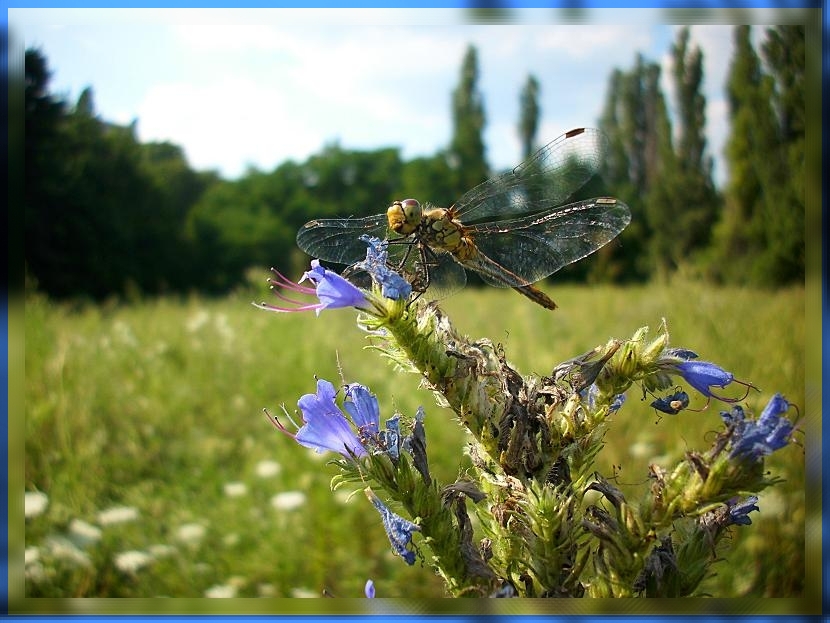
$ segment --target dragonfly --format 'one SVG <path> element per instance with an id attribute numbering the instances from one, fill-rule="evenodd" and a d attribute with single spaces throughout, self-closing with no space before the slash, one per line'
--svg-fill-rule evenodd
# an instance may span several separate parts
<path id="1" fill-rule="evenodd" d="M 410 281 L 415 292 L 427 294 L 435 299 L 442 298 L 463 287 L 467 279 L 465 269 L 474 272 L 491 286 L 512 288 L 541 306 L 551 310 L 558 307 L 553 300 L 533 284 L 600 249 L 617 236 L 630 223 L 631 214 L 627 205 L 614 197 L 599 197 L 567 203 L 599 170 L 605 157 L 606 139 L 600 131 L 588 128 L 576 128 L 556 138 L 513 169 L 490 178 L 465 193 L 449 208 L 436 207 L 413 199 L 394 201 L 384 213 L 361 218 L 316 219 L 306 223 L 297 233 L 297 244 L 304 252 L 323 261 L 348 265 L 343 275 L 354 273 L 351 268 L 366 257 L 366 244 L 360 237 L 369 236 L 388 241 L 389 265 Z"/>

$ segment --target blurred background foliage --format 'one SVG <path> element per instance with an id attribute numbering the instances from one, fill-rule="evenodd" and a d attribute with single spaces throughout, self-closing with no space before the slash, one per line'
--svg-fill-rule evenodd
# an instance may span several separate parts
<path id="1" fill-rule="evenodd" d="M 24 248 L 26 275 L 48 296 L 101 299 L 196 292 L 223 295 L 239 283 L 250 266 L 272 266 L 296 276 L 308 263 L 293 241 L 298 227 L 312 218 L 365 215 L 383 212 L 390 201 L 411 196 L 445 207 L 492 173 L 485 159 L 486 103 L 478 87 L 478 54 L 470 45 L 461 63 L 458 82 L 448 101 L 454 130 L 447 148 L 432 156 L 403 161 L 397 146 L 358 152 L 331 143 L 304 162 L 287 161 L 270 171 L 251 169 L 239 179 L 224 180 L 214 171 L 193 171 L 179 146 L 169 143 L 139 143 L 134 125 L 113 124 L 97 115 L 91 85 L 72 104 L 51 92 L 48 59 L 36 48 L 25 52 L 25 129 Z M 725 154 L 729 176 L 722 189 L 713 184 L 712 159 L 706 148 L 702 56 L 683 28 L 672 46 L 675 116 L 671 119 L 658 64 L 638 55 L 632 67 L 616 69 L 608 79 L 605 111 L 597 124 L 610 140 L 600 182 L 589 184 L 584 193 L 614 195 L 631 205 L 634 219 L 617 243 L 600 251 L 594 261 L 563 269 L 556 280 L 635 282 L 666 279 L 675 272 L 719 283 L 775 287 L 804 280 L 805 27 L 779 26 L 767 29 L 759 51 L 752 46 L 750 26 L 734 27 L 735 50 L 728 77 L 731 128 Z M 517 97 L 522 105 L 515 127 L 527 154 L 552 138 L 535 136 L 541 113 L 537 98 L 545 77 L 530 75 Z"/>
<path id="2" fill-rule="evenodd" d="M 25 319 L 25 488 L 48 495 L 48 508 L 25 522 L 27 597 L 200 596 L 229 585 L 240 596 L 318 595 L 323 586 L 339 596 L 360 596 L 367 575 L 375 579 L 380 595 L 423 597 L 440 593 L 440 582 L 421 568 L 408 569 L 392 558 L 374 509 L 329 493 L 330 472 L 313 454 L 275 435 L 259 409 L 276 409 L 313 390 L 315 376 L 366 383 L 378 394 L 385 414 L 426 406 L 435 472 L 447 482 L 456 476 L 465 440 L 458 424 L 417 387 L 418 379 L 394 374 L 369 355 L 355 356 L 366 343 L 349 314 L 271 316 L 252 309 L 248 302 L 266 298 L 267 265 L 297 278 L 309 261 L 295 246 L 295 231 L 308 219 L 379 214 L 393 200 L 411 196 L 446 207 L 491 173 L 482 148 L 487 105 L 478 89 L 478 55 L 470 46 L 461 62 L 457 87 L 447 98 L 455 133 L 443 151 L 404 162 L 397 147 L 357 152 L 332 143 L 303 162 L 286 161 L 271 171 L 251 170 L 235 181 L 191 168 L 179 145 L 138 142 L 135 129 L 99 118 L 91 86 L 73 104 L 51 92 L 49 61 L 37 48 L 25 52 L 24 258 L 29 286 Z M 617 243 L 556 274 L 557 317 L 503 290 L 465 291 L 443 302 L 461 331 L 502 341 L 519 371 L 544 373 L 563 360 L 667 316 L 675 345 L 690 347 L 764 389 L 751 406 L 756 414 L 774 390 L 805 406 L 804 386 L 804 220 L 805 68 L 804 27 L 769 27 L 759 49 L 753 48 L 750 27 L 738 26 L 728 80 L 731 127 L 726 154 L 729 178 L 716 188 L 706 144 L 701 54 L 682 29 L 673 45 L 673 106 L 661 90 L 660 66 L 643 57 L 609 75 L 603 116 L 595 122 L 610 140 L 600 180 L 590 182 L 583 194 L 617 196 L 631 206 L 634 218 Z M 804 461 L 795 448 L 768 465 L 790 484 L 768 493 L 749 530 L 736 530 L 735 549 L 704 588 L 713 595 L 798 596 L 804 591 Z M 632 394 L 610 437 L 604 472 L 625 464 L 624 482 L 643 485 L 648 460 L 667 462 L 704 442 L 717 421 L 717 408 L 656 421 L 654 411 Z M 516 127 L 526 154 L 555 137 L 536 137 L 545 76 L 528 76 L 518 96 L 521 107 Z M 63 560 L 76 518 L 105 528 L 78 562 Z M 124 571 L 117 562 L 124 552 L 156 552 L 148 573 Z M 137 510 L 138 520 L 108 527 L 99 513 L 122 506 Z M 298 512 L 277 508 L 277 495 L 298 490 L 308 496 Z M 195 523 L 206 531 L 199 544 L 182 541 L 180 530 Z M 277 460 L 283 471 L 263 477 L 259 466 Z M 10 267 L 10 286 L 19 278 L 19 265 Z"/>

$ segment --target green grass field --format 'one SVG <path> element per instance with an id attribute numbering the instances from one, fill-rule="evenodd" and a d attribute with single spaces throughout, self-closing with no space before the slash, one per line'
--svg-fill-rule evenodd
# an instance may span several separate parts
<path id="1" fill-rule="evenodd" d="M 128 305 L 66 307 L 34 295 L 25 301 L 25 488 L 32 500 L 48 503 L 25 520 L 26 597 L 271 597 L 318 596 L 323 587 L 338 597 L 361 597 L 366 578 L 374 579 L 379 597 L 442 597 L 442 583 L 420 564 L 409 567 L 393 556 L 379 518 L 363 496 L 330 491 L 329 482 L 335 472 L 320 455 L 300 447 L 271 427 L 261 409 L 294 411 L 299 395 L 315 391 L 315 377 L 362 382 L 378 395 L 384 418 L 396 409 L 411 415 L 420 404 L 426 408 L 427 441 L 433 474 L 444 482 L 454 481 L 463 458 L 464 434 L 448 410 L 439 408 L 416 376 L 397 372 L 367 346 L 351 309 L 298 314 L 270 314 L 249 305 L 270 295 L 247 290 L 222 300 L 156 300 Z M 673 345 L 687 347 L 762 389 L 745 402 L 757 414 L 774 392 L 781 392 L 805 414 L 805 289 L 764 292 L 677 282 L 664 286 L 618 288 L 607 286 L 546 288 L 561 308 L 550 313 L 510 291 L 468 289 L 441 304 L 460 332 L 501 342 L 509 360 L 521 373 L 548 374 L 556 364 L 615 337 L 624 339 L 645 324 L 655 333 L 665 317 Z M 768 458 L 767 469 L 787 482 L 763 492 L 752 525 L 734 529 L 733 547 L 704 586 L 712 596 L 801 596 L 805 586 L 804 448 L 795 444 Z M 598 468 L 609 477 L 615 468 L 625 495 L 647 486 L 647 464 L 669 465 L 691 449 L 706 450 L 720 425 L 719 406 L 659 418 L 633 388 L 624 407 L 614 418 Z M 691 407 L 706 404 L 698 395 Z"/>

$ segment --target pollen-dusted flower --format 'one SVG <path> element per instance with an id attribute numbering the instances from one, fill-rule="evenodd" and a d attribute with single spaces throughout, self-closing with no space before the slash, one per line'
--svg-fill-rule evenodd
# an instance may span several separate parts
<path id="1" fill-rule="evenodd" d="M 354 307 L 364 309 L 367 303 L 365 293 L 340 275 L 321 266 L 319 260 L 314 259 L 311 263 L 311 270 L 305 272 L 297 285 L 273 268 L 276 278 L 269 279 L 272 289 L 279 298 L 296 307 L 279 307 L 262 302 L 254 305 L 267 311 L 288 312 L 314 310 L 318 316 L 323 309 L 332 308 Z M 281 290 L 287 290 L 303 295 L 313 295 L 319 300 L 315 303 L 305 303 L 293 299 L 283 294 Z M 314 284 L 314 288 L 298 285 L 307 279 Z"/>
<path id="2" fill-rule="evenodd" d="M 382 295 L 386 298 L 397 300 L 408 298 L 412 291 L 411 285 L 400 275 L 388 266 L 388 241 L 364 235 L 359 238 L 367 244 L 367 252 L 366 259 L 356 264 L 355 268 L 361 269 L 367 272 L 377 284 L 381 286 Z"/>
<path id="3" fill-rule="evenodd" d="M 404 559 L 409 565 L 413 565 L 415 561 L 415 552 L 407 548 L 411 541 L 413 532 L 420 531 L 420 527 L 415 524 L 392 512 L 378 497 L 368 486 L 364 491 L 369 499 L 381 515 L 383 524 L 388 537 L 392 546 L 393 551 Z"/>
<path id="4" fill-rule="evenodd" d="M 651 402 L 650 406 L 664 413 L 673 415 L 688 407 L 690 399 L 688 394 L 681 390 L 679 390 L 664 398 L 657 398 Z"/>
<path id="5" fill-rule="evenodd" d="M 766 406 L 757 420 L 747 420 L 742 408 L 736 406 L 729 412 L 721 412 L 721 417 L 729 427 L 731 444 L 730 457 L 739 457 L 756 461 L 787 445 L 794 426 L 783 414 L 787 413 L 790 407 L 789 403 L 781 394 L 776 393 Z"/>

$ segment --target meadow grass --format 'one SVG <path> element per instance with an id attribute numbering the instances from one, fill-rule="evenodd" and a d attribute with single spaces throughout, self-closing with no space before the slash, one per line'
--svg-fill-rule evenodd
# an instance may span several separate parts
<path id="1" fill-rule="evenodd" d="M 444 483 L 453 482 L 464 462 L 465 434 L 447 409 L 439 408 L 415 375 L 400 373 L 370 349 L 350 310 L 276 315 L 249 305 L 269 295 L 245 290 L 223 299 L 155 300 L 132 304 L 70 307 L 31 295 L 25 306 L 25 490 L 44 493 L 49 505 L 25 521 L 26 597 L 202 597 L 208 595 L 255 597 L 318 596 L 323 588 L 340 597 L 361 597 L 366 578 L 374 579 L 380 597 L 442 597 L 442 582 L 421 564 L 409 567 L 393 556 L 377 514 L 360 492 L 349 500 L 348 491 L 331 492 L 329 457 L 300 447 L 271 427 L 261 409 L 294 412 L 299 395 L 315 391 L 315 378 L 366 384 L 379 398 L 383 419 L 396 410 L 411 416 L 419 405 L 425 406 L 428 450 L 433 474 Z M 665 317 L 673 345 L 689 348 L 760 388 L 745 400 L 750 411 L 759 412 L 774 392 L 781 392 L 793 403 L 804 406 L 805 364 L 804 288 L 767 292 L 675 282 L 663 286 L 546 288 L 561 308 L 550 313 L 510 291 L 469 289 L 441 303 L 459 332 L 502 343 L 509 361 L 523 374 L 549 375 L 555 365 L 614 337 L 624 339 L 645 324 L 655 333 Z M 800 596 L 804 582 L 804 453 L 795 445 L 768 458 L 767 470 L 787 482 L 763 492 L 751 526 L 734 529 L 734 545 L 703 588 L 714 596 Z M 613 419 L 597 469 L 615 480 L 632 502 L 648 487 L 647 468 L 652 461 L 668 467 L 689 450 L 706 450 L 720 427 L 719 406 L 659 418 L 633 387 L 624 407 Z M 706 402 L 697 396 L 691 406 L 702 409 Z"/>

